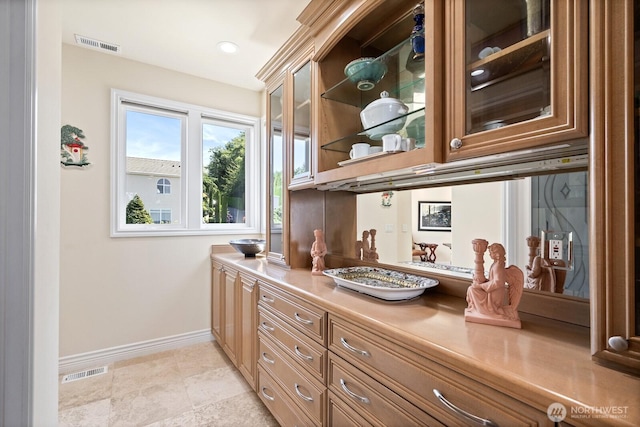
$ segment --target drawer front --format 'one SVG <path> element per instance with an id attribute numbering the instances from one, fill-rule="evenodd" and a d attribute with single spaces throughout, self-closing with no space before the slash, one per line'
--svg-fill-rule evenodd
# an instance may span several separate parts
<path id="1" fill-rule="evenodd" d="M 266 285 L 260 285 L 259 304 L 273 312 L 279 315 L 289 324 L 308 335 L 322 345 L 326 345 L 326 320 L 327 316 L 326 312 L 293 296 Z"/>
<path id="2" fill-rule="evenodd" d="M 312 421 L 296 406 L 273 378 L 260 366 L 258 366 L 257 391 L 259 397 L 265 405 L 283 427 L 308 427 L 315 427 L 320 425 Z"/>
<path id="3" fill-rule="evenodd" d="M 324 418 L 324 414 L 326 394 L 326 387 L 314 378 L 310 378 L 294 367 L 293 363 L 281 351 L 277 350 L 277 346 L 270 341 L 270 339 L 259 332 L 259 364 L 277 380 L 281 386 L 293 401 L 315 422 L 322 424 Z"/>
<path id="4" fill-rule="evenodd" d="M 368 332 L 346 321 L 332 316 L 329 320 L 329 349 L 420 408 L 446 424 L 464 424 L 470 422 L 465 413 L 502 426 L 528 426 L 548 424 L 549 420 L 545 413 L 534 409 L 493 389 L 468 378 L 379 336 Z M 434 392 L 435 390 L 448 402 L 444 403 Z"/>
<path id="5" fill-rule="evenodd" d="M 258 329 L 267 336 L 271 337 L 273 341 L 293 359 L 306 369 L 324 384 L 326 384 L 326 360 L 327 350 L 322 346 L 305 335 L 284 323 L 275 316 L 267 312 L 263 307 L 258 307 L 259 314 Z"/>
<path id="6" fill-rule="evenodd" d="M 359 427 L 372 426 L 372 424 L 360 416 L 350 407 L 340 400 L 341 399 L 330 390 L 328 390 L 328 414 L 327 425 L 339 427 L 342 426 L 357 426 Z"/>
<path id="7" fill-rule="evenodd" d="M 403 427 L 408 426 L 443 426 L 443 425 L 375 380 L 334 355 L 330 353 L 329 360 L 329 388 L 337 396 L 353 408 L 360 415 L 374 425 Z"/>

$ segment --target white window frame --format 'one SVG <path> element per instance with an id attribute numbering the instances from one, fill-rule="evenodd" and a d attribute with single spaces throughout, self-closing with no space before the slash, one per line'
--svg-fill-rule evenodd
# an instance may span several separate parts
<path id="1" fill-rule="evenodd" d="M 261 172 L 260 151 L 260 119 L 255 117 L 139 94 L 118 89 L 111 89 L 111 237 L 127 237 L 185 235 L 221 235 L 260 234 L 263 210 L 260 183 Z M 178 115 L 186 115 L 184 134 L 186 142 L 182 148 L 181 209 L 180 215 L 181 221 L 177 224 L 126 224 L 126 206 L 128 202 L 125 191 L 126 175 L 126 149 L 125 120 L 126 107 L 122 103 L 138 105 L 142 108 L 154 108 Z M 203 224 L 202 219 L 202 182 L 203 164 L 202 141 L 202 122 L 212 120 L 226 125 L 243 129 L 246 135 L 245 144 L 245 200 L 246 218 L 244 223 Z"/>

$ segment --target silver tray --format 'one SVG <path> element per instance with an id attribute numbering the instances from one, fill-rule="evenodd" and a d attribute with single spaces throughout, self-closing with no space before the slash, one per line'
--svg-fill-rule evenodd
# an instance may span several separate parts
<path id="1" fill-rule="evenodd" d="M 345 267 L 347 268 L 330 269 L 322 271 L 325 275 L 332 278 L 337 285 L 379 298 L 386 300 L 401 300 L 413 298 L 423 293 L 425 289 L 433 287 L 439 284 L 437 280 L 391 270 L 373 267 Z"/>

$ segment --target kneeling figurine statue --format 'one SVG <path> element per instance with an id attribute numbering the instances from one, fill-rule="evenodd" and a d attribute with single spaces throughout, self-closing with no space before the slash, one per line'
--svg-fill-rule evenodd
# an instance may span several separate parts
<path id="1" fill-rule="evenodd" d="M 521 328 L 521 322 L 519 318 L 517 308 L 523 292 L 524 282 L 524 275 L 521 269 L 512 265 L 505 269 L 506 259 L 506 253 L 504 248 L 501 244 L 495 243 L 489 246 L 487 241 L 483 239 L 474 239 L 472 243 L 475 254 L 475 266 L 473 280 L 467 291 L 466 298 L 468 306 L 465 310 L 465 321 L 516 328 Z M 488 247 L 493 262 L 489 270 L 489 279 L 484 276 L 484 253 Z"/>

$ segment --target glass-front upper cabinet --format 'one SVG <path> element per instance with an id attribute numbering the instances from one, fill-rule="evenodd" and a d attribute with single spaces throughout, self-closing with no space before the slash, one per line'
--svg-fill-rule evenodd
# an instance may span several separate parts
<path id="1" fill-rule="evenodd" d="M 283 184 L 285 175 L 285 149 L 283 137 L 283 86 L 281 85 L 269 93 L 267 109 L 268 137 L 268 196 L 267 207 L 268 211 L 267 236 L 267 253 L 268 259 L 280 263 L 286 262 L 287 250 L 285 242 L 287 242 L 286 189 Z"/>
<path id="2" fill-rule="evenodd" d="M 292 112 L 292 126 L 291 161 L 292 163 L 289 187 L 292 188 L 310 183 L 313 184 L 313 175 L 311 133 L 311 122 L 312 118 L 311 103 L 312 69 L 312 62 L 308 60 L 301 67 L 291 73 L 293 101 Z"/>
<path id="3" fill-rule="evenodd" d="M 492 154 L 537 146 L 587 136 L 588 79 L 587 66 L 587 2 L 576 0 L 455 0 L 447 4 L 449 44 L 446 53 L 446 80 L 447 125 L 446 136 L 448 160 Z"/>

